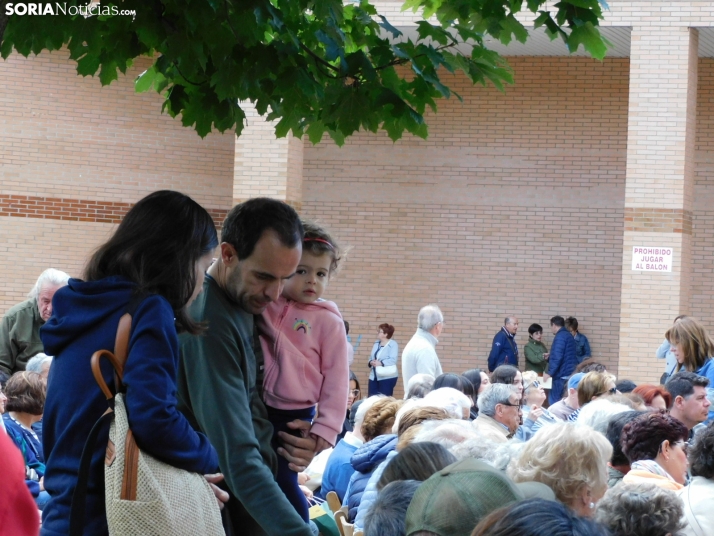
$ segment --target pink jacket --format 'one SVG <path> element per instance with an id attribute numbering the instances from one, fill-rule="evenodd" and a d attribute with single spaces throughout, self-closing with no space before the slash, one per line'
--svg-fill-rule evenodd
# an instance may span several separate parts
<path id="1" fill-rule="evenodd" d="M 317 413 L 310 432 L 334 445 L 337 435 L 341 432 L 346 412 L 349 385 L 348 352 L 345 328 L 340 312 L 333 302 L 322 300 L 309 304 L 303 304 L 282 297 L 270 304 L 258 321 L 261 343 L 265 359 L 264 390 L 264 401 L 269 406 L 281 409 L 301 409 L 318 405 Z"/>

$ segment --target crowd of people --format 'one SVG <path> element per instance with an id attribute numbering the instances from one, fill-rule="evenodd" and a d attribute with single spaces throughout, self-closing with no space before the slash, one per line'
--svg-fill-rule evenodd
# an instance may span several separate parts
<path id="1" fill-rule="evenodd" d="M 285 203 L 260 197 L 237 205 L 224 219 L 220 240 L 210 214 L 187 195 L 162 190 L 144 198 L 131 208 L 112 236 L 89 258 L 81 280 L 50 268 L 41 274 L 27 299 L 9 310 L 0 323 L 0 453 L 7 475 L 0 502 L 0 535 L 67 536 L 71 526 L 88 535 L 119 534 L 108 519 L 104 466 L 112 464 L 108 427 L 100 428 L 95 442 L 89 441 L 90 431 L 107 411 L 106 397 L 96 379 L 123 393 L 131 432 L 141 451 L 179 469 L 204 476 L 227 535 L 314 535 L 319 531 L 311 504 L 336 495 L 348 524 L 368 536 L 459 535 L 714 535 L 714 512 L 705 506 L 714 493 L 714 418 L 710 400 L 714 378 L 714 343 L 698 320 L 678 315 L 656 355 L 667 361 L 661 384 L 639 384 L 615 377 L 592 358 L 590 344 L 574 317 L 551 317 L 552 347 L 543 344 L 543 327 L 531 324 L 522 362 L 516 340 L 519 318 L 509 314 L 494 338 L 486 370 L 443 371 L 436 349 L 444 327 L 444 313 L 433 303 L 420 309 L 416 331 L 400 353 L 393 325 L 381 323 L 371 352 L 355 362 L 339 306 L 321 297 L 346 255 L 338 239 L 322 226 L 301 218 Z M 89 358 L 100 349 L 127 355 L 120 383 L 109 366 L 92 369 Z M 366 398 L 351 367 L 361 364 L 369 369 Z M 132 318 L 127 345 L 120 347 L 121 318 Z M 86 487 L 82 517 L 75 517 L 76 489 Z M 392 396 L 400 377 L 404 387 L 404 399 Z M 88 453 L 86 470 L 80 470 L 83 451 Z M 145 532 L 161 533 L 154 525 Z"/>

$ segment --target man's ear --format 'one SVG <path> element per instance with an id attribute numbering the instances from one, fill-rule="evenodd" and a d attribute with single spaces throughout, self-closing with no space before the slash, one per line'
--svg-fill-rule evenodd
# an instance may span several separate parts
<path id="1" fill-rule="evenodd" d="M 238 261 L 237 253 L 235 249 L 231 244 L 224 242 L 220 243 L 220 254 L 223 264 L 229 265 Z"/>
<path id="2" fill-rule="evenodd" d="M 673 405 L 674 406 L 681 407 L 683 404 L 685 400 L 683 399 L 685 398 L 680 395 L 678 395 L 675 399 Z"/>

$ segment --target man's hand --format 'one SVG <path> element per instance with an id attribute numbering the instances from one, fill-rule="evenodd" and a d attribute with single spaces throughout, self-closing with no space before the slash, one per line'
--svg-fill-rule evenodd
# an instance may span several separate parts
<path id="1" fill-rule="evenodd" d="M 543 359 L 548 360 L 549 356 L 549 353 L 545 353 L 542 355 Z"/>
<path id="2" fill-rule="evenodd" d="M 543 410 L 542 407 L 538 407 L 535 404 L 531 406 L 531 409 L 528 415 L 528 419 L 532 420 L 534 423 L 543 414 Z"/>
<path id="3" fill-rule="evenodd" d="M 277 452 L 289 462 L 289 468 L 296 472 L 302 472 L 310 463 L 315 455 L 316 443 L 315 439 L 309 436 L 309 430 L 311 426 L 309 422 L 297 419 L 287 424 L 290 429 L 300 431 L 303 437 L 297 437 L 284 432 L 279 432 L 279 436 L 281 441 L 282 446 L 278 448 Z"/>
<path id="4" fill-rule="evenodd" d="M 223 474 L 219 473 L 214 474 L 208 474 L 203 476 L 209 484 L 217 500 L 219 508 L 223 510 L 225 503 L 229 501 L 230 495 L 225 491 L 215 485 L 224 479 Z"/>

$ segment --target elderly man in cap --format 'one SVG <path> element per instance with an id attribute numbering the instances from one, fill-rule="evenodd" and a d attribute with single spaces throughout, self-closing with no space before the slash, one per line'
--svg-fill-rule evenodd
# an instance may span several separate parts
<path id="1" fill-rule="evenodd" d="M 553 404 L 548 408 L 549 412 L 557 418 L 565 421 L 580 408 L 577 389 L 581 379 L 586 375 L 583 373 L 576 373 L 569 378 L 567 383 L 568 389 L 566 396 L 557 402 Z"/>
<path id="2" fill-rule="evenodd" d="M 417 489 L 408 508 L 406 518 L 406 536 L 430 534 L 438 536 L 469 536 L 480 520 L 495 510 L 516 502 L 532 498 L 538 498 L 555 501 L 554 492 L 547 486 L 538 482 L 527 482 L 515 484 L 503 473 L 483 462 L 470 458 L 451 464 L 428 479 Z"/>
<path id="3" fill-rule="evenodd" d="M 9 375 L 25 370 L 27 362 L 35 355 L 41 353 L 44 349 L 40 336 L 40 329 L 52 314 L 52 299 L 56 291 L 67 284 L 70 275 L 50 267 L 40 275 L 26 300 L 10 308 L 0 323 L 0 371 L 4 372 Z"/>

